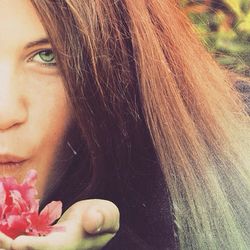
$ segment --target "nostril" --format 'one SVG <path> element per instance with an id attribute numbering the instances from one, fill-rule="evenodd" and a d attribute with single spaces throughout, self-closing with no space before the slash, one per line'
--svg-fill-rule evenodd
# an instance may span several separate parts
<path id="1" fill-rule="evenodd" d="M 24 109 L 20 108 L 13 108 L 15 107 L 10 108 L 6 108 L 0 107 L 0 130 L 5 130 L 18 125 L 22 124 L 26 119 L 26 112 Z"/>

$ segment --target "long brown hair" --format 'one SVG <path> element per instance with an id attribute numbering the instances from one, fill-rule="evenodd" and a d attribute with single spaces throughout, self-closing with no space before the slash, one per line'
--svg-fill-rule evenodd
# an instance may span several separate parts
<path id="1" fill-rule="evenodd" d="M 176 1 L 157 0 L 153 1 L 140 0 L 108 1 L 90 0 L 67 0 L 63 1 L 33 0 L 34 5 L 50 37 L 73 109 L 86 145 L 86 153 L 89 157 L 91 183 L 103 183 L 109 179 L 99 180 L 108 174 L 122 179 L 126 168 L 136 168 L 136 163 L 131 160 L 139 156 L 140 151 L 136 151 L 135 146 L 139 139 L 140 130 L 145 130 L 148 135 L 147 139 L 139 142 L 148 143 L 148 154 L 156 154 L 157 158 L 165 177 L 172 209 L 172 216 L 178 237 L 178 244 L 181 249 L 246 249 L 250 246 L 249 197 L 250 190 L 249 127 L 249 119 L 243 103 L 225 73 L 214 61 L 197 39 L 188 20 L 178 7 Z M 90 192 L 94 185 L 88 184 L 84 188 Z"/>

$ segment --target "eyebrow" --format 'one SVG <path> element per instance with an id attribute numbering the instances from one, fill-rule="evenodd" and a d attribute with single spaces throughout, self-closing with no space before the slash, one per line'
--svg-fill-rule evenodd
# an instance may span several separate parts
<path id="1" fill-rule="evenodd" d="M 28 44 L 25 45 L 24 49 L 28 49 L 35 46 L 41 45 L 50 44 L 50 42 L 48 38 L 43 38 L 36 40 L 28 43 Z"/>

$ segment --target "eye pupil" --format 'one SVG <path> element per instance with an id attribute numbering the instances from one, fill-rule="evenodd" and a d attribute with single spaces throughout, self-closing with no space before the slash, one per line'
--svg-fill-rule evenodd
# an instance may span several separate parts
<path id="1" fill-rule="evenodd" d="M 52 51 L 48 50 L 44 51 L 41 51 L 39 54 L 39 55 L 42 60 L 46 62 L 50 62 L 54 60 L 55 58 L 55 57 Z"/>

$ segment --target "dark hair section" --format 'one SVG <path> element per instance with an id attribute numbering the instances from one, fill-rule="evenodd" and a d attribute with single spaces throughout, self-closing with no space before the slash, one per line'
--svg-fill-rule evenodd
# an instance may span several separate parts
<path id="1" fill-rule="evenodd" d="M 58 66 L 65 80 L 65 84 L 74 113 L 76 123 L 69 136 L 76 148 L 80 145 L 80 150 L 67 168 L 55 189 L 47 197 L 43 204 L 50 200 L 58 199 L 64 201 L 64 210 L 78 200 L 92 198 L 100 198 L 113 201 L 120 209 L 122 225 L 124 221 L 142 235 L 151 235 L 148 241 L 161 247 L 171 244 L 173 232 L 173 225 L 169 223 L 171 215 L 165 181 L 158 162 L 149 132 L 142 114 L 133 49 L 131 42 L 131 36 L 127 26 L 129 22 L 127 14 L 121 1 L 111 8 L 109 7 L 110 1 L 106 2 L 105 9 L 116 21 L 109 20 L 108 13 L 101 21 L 93 20 L 90 1 L 79 1 L 78 10 L 88 23 L 80 24 L 68 9 L 67 1 L 33 1 L 33 2 L 49 35 L 57 57 Z M 86 30 L 80 30 L 84 26 Z M 164 240 L 158 237 L 164 236 Z M 154 216 L 157 210 L 158 215 Z"/>

